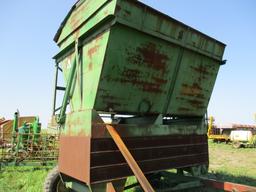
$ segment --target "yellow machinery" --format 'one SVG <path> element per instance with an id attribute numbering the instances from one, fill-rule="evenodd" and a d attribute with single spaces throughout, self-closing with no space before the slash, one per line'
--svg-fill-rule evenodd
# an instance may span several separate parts
<path id="1" fill-rule="evenodd" d="M 230 141 L 230 137 L 229 134 L 223 134 L 223 132 L 214 125 L 214 122 L 215 120 L 213 116 L 210 116 L 209 118 L 208 125 L 208 129 L 207 136 L 208 134 L 208 139 L 211 139 L 216 142 L 228 142 Z"/>

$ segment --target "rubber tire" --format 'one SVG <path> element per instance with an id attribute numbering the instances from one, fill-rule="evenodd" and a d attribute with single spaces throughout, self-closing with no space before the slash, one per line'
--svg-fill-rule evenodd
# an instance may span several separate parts
<path id="1" fill-rule="evenodd" d="M 57 192 L 57 187 L 60 181 L 61 182 L 62 182 L 59 174 L 58 167 L 57 165 L 56 167 L 51 170 L 48 174 L 45 180 L 44 186 L 43 189 L 44 192 Z M 71 190 L 66 189 L 62 192 L 70 191 Z"/>

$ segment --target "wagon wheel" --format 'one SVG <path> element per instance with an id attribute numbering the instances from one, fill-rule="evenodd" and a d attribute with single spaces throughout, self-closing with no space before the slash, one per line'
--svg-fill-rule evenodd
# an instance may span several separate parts
<path id="1" fill-rule="evenodd" d="M 69 189 L 68 189 L 62 181 L 58 170 L 58 166 L 55 167 L 55 168 L 50 171 L 45 180 L 43 191 L 46 192 L 69 192 L 73 190 Z"/>
<path id="2" fill-rule="evenodd" d="M 234 141 L 233 143 L 233 147 L 237 149 L 241 147 L 241 143 L 238 141 Z"/>

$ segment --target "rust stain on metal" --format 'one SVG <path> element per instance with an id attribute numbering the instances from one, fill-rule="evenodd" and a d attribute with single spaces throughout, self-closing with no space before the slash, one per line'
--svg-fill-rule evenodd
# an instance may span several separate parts
<path id="1" fill-rule="evenodd" d="M 140 77 L 141 71 L 137 69 L 133 69 L 125 68 L 122 73 L 122 76 L 126 77 L 130 79 L 130 78 L 135 79 L 139 79 Z"/>
<path id="2" fill-rule="evenodd" d="M 95 54 L 98 50 L 100 46 L 101 45 L 96 45 L 94 46 L 88 50 L 88 55 L 91 59 L 94 53 Z"/>
<path id="3" fill-rule="evenodd" d="M 77 18 L 72 18 L 71 20 L 71 24 L 72 30 L 75 30 L 78 25 L 80 21 L 80 20 L 75 19 Z"/>
<path id="4" fill-rule="evenodd" d="M 78 16 L 85 12 L 85 8 L 87 7 L 89 2 L 85 2 L 85 3 L 78 7 L 76 11 L 75 10 L 70 19 L 70 24 L 73 30 L 77 27 L 78 27 L 78 25 L 81 20 L 82 19 Z"/>
<path id="5" fill-rule="evenodd" d="M 68 69 L 70 67 L 69 64 L 70 66 L 73 58 L 73 54 L 69 54 L 71 55 L 68 55 L 64 61 L 64 62 L 61 63 L 61 67 L 64 69 Z"/>
<path id="6" fill-rule="evenodd" d="M 100 35 L 97 35 L 95 39 L 96 43 L 97 43 L 103 39 L 103 34 L 98 34 Z"/>
<path id="7" fill-rule="evenodd" d="M 91 71 L 93 69 L 93 65 L 91 61 L 88 66 L 89 71 Z"/>
<path id="8" fill-rule="evenodd" d="M 191 66 L 191 68 L 196 72 L 202 74 L 209 75 L 210 73 L 205 66 L 201 65 L 197 67 Z"/>
<path id="9" fill-rule="evenodd" d="M 185 112 L 190 111 L 192 110 L 190 109 L 185 107 L 181 107 L 177 109 L 179 110 L 177 111 L 187 111 Z"/>
<path id="10" fill-rule="evenodd" d="M 105 125 L 106 124 L 100 123 L 92 123 L 92 137 L 100 138 L 105 136 L 106 134 L 107 136 L 107 131 Z"/>
<path id="11" fill-rule="evenodd" d="M 105 16 L 109 15 L 108 14 L 108 10 L 105 10 L 104 13 Z"/>
<path id="12" fill-rule="evenodd" d="M 188 101 L 193 107 L 198 108 L 206 108 L 204 106 L 204 102 L 203 101 L 195 100 L 188 100 Z"/>
<path id="13" fill-rule="evenodd" d="M 182 95 L 188 96 L 192 96 L 192 97 L 194 96 L 199 98 L 204 99 L 203 90 L 198 83 L 193 83 L 192 85 L 184 84 L 182 84 L 182 87 L 180 93 Z"/>
<path id="14" fill-rule="evenodd" d="M 191 66 L 191 68 L 193 71 L 194 72 L 197 74 L 198 74 L 198 80 L 200 83 L 200 81 L 208 79 L 208 76 L 213 75 L 208 71 L 207 67 L 206 67 L 201 64 L 201 65 L 197 67 Z"/>
<path id="15" fill-rule="evenodd" d="M 155 44 L 151 43 L 148 43 L 147 45 L 143 47 L 139 47 L 138 50 L 138 51 L 142 56 L 143 61 L 148 65 L 148 67 L 152 68 L 159 71 L 162 71 L 163 75 L 165 73 L 166 67 L 166 61 L 168 60 L 168 56 L 164 54 L 160 53 Z"/>
<path id="16" fill-rule="evenodd" d="M 162 84 L 167 83 L 167 81 L 165 80 L 154 76 L 151 81 L 149 81 L 143 80 L 142 76 L 145 75 L 142 73 L 144 72 L 137 69 L 130 69 L 126 68 L 122 71 L 121 75 L 121 79 L 116 81 L 120 81 L 122 83 L 130 83 L 136 86 L 141 89 L 145 92 L 157 93 L 161 93 L 163 92 L 162 88 Z"/>
<path id="17" fill-rule="evenodd" d="M 78 38 L 80 34 L 80 30 L 78 28 L 74 33 L 74 38 L 77 39 L 78 39 Z"/>
<path id="18" fill-rule="evenodd" d="M 67 131 L 66 132 L 68 136 L 76 135 L 83 136 L 87 136 L 86 129 L 83 129 L 79 130 L 78 134 L 76 131 L 75 133 L 73 127 L 81 127 L 83 125 L 84 121 L 82 119 L 78 117 L 78 118 L 73 119 L 71 118 L 67 119 L 65 127 L 66 130 L 67 128 Z"/>
<path id="19" fill-rule="evenodd" d="M 76 136 L 61 136 L 60 139 L 59 159 L 58 163 L 60 172 L 66 174 L 66 175 L 70 175 L 76 179 L 77 179 L 88 184 L 90 183 L 90 137 Z"/>
<path id="20" fill-rule="evenodd" d="M 113 109 L 114 111 L 115 107 L 120 107 L 122 102 L 122 105 L 125 105 L 123 101 L 124 99 L 120 97 L 113 96 L 106 93 L 107 94 L 104 94 L 100 96 L 105 104 L 106 104 L 108 110 L 109 109 Z"/>
<path id="21" fill-rule="evenodd" d="M 161 53 L 157 47 L 154 43 L 147 43 L 147 44 L 140 46 L 142 47 L 137 47 L 136 52 L 131 52 L 128 50 L 127 49 L 128 61 L 134 64 L 142 66 L 146 64 L 148 68 L 155 69 L 153 70 L 159 71 L 163 74 L 167 73 L 166 72 L 167 64 L 166 64 L 169 58 L 168 55 Z"/>
<path id="22" fill-rule="evenodd" d="M 144 82 L 143 85 L 143 91 L 148 92 L 150 92 L 153 93 L 151 92 L 156 93 L 162 93 L 163 92 L 159 86 L 158 84 Z"/>
<path id="23" fill-rule="evenodd" d="M 156 83 L 161 84 L 166 84 L 167 82 L 167 80 L 165 79 L 153 76 L 152 78 Z"/>

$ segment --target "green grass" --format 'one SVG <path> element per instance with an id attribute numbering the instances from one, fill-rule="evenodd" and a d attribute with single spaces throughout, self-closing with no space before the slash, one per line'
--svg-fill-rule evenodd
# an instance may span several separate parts
<path id="1" fill-rule="evenodd" d="M 209 142 L 210 165 L 209 172 L 211 173 L 210 176 L 215 177 L 222 180 L 244 184 L 256 186 L 256 148 L 244 148 L 236 149 L 229 145 L 223 143 L 219 144 L 211 142 Z"/>
<path id="2" fill-rule="evenodd" d="M 39 192 L 43 191 L 42 189 L 42 185 L 46 176 L 48 172 L 49 171 L 45 169 L 37 170 L 32 169 L 34 168 L 28 167 L 11 167 L 9 168 L 5 168 L 5 171 L 0 172 L 0 192 Z"/>
<path id="3" fill-rule="evenodd" d="M 209 171 L 210 173 L 208 177 L 220 180 L 227 181 L 256 186 L 256 148 L 248 148 L 234 149 L 231 145 L 221 144 L 216 144 L 209 141 L 210 164 Z M 5 171 L 0 172 L 0 192 L 41 192 L 43 183 L 48 171 L 44 169 L 42 170 L 34 170 L 30 168 L 24 167 L 11 168 L 5 169 Z M 132 177 L 127 181 L 131 184 L 136 182 L 136 178 Z"/>

